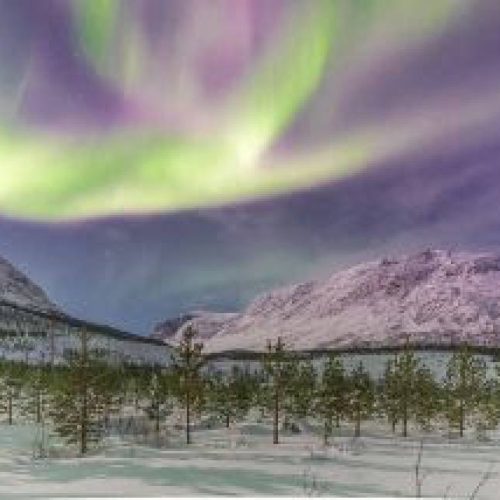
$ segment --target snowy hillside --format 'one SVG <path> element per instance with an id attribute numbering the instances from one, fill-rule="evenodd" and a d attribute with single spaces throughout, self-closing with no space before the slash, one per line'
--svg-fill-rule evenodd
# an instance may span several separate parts
<path id="1" fill-rule="evenodd" d="M 7 261 L 0 256 L 0 301 L 7 301 L 25 307 L 32 309 L 47 311 L 57 311 L 56 307 L 48 298 L 44 291 L 30 280 Z"/>
<path id="2" fill-rule="evenodd" d="M 218 325 L 198 319 L 195 323 L 199 328 L 208 352 L 243 349 L 250 350 L 263 350 L 267 340 L 281 336 L 291 348 L 314 349 L 340 347 L 363 347 L 390 346 L 404 343 L 407 338 L 416 343 L 446 346 L 451 343 L 466 342 L 477 345 L 500 345 L 500 256 L 429 250 L 414 255 L 365 263 L 334 274 L 324 280 L 312 281 L 272 291 L 258 297 L 239 315 L 222 318 Z M 185 325 L 176 333 L 178 337 Z"/>
<path id="3" fill-rule="evenodd" d="M 223 329 L 228 327 L 232 321 L 240 316 L 235 313 L 223 313 L 208 311 L 196 311 L 159 323 L 155 327 L 151 338 L 161 339 L 175 343 L 179 341 L 186 326 L 191 324 L 196 330 L 198 335 L 198 339 L 205 341 L 209 339 Z"/>

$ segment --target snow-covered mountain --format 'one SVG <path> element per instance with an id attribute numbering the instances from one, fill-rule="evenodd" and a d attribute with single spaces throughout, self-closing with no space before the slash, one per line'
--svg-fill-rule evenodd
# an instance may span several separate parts
<path id="1" fill-rule="evenodd" d="M 391 346 L 404 343 L 406 339 L 419 344 L 441 346 L 463 342 L 476 345 L 500 345 L 500 256 L 488 254 L 474 254 L 434 250 L 428 250 L 420 253 L 399 258 L 388 258 L 362 264 L 334 274 L 322 280 L 311 281 L 275 290 L 257 297 L 241 314 L 225 316 L 218 314 L 216 322 L 200 315 L 180 326 L 175 336 L 179 337 L 186 325 L 193 322 L 200 332 L 208 352 L 218 352 L 230 350 L 263 350 L 268 339 L 276 339 L 279 335 L 292 348 L 303 349 Z"/>
<path id="2" fill-rule="evenodd" d="M 31 362 L 65 362 L 72 353 L 80 349 L 82 344 L 80 334 L 84 330 L 90 334 L 88 342 L 91 349 L 97 349 L 106 354 L 111 362 L 123 361 L 141 365 L 156 365 L 170 362 L 171 350 L 169 346 L 160 341 L 139 336 L 104 325 L 96 324 L 67 315 L 51 302 L 43 290 L 7 261 L 0 257 L 0 357 L 8 360 Z"/>
<path id="3" fill-rule="evenodd" d="M 6 260 L 0 257 L 0 301 L 6 301 L 14 304 L 32 309 L 44 311 L 58 311 L 57 307 L 51 302 L 43 290 L 29 279 Z"/>
<path id="4" fill-rule="evenodd" d="M 210 311 L 198 310 L 200 311 L 194 311 L 184 315 L 158 323 L 155 327 L 151 337 L 175 343 L 179 341 L 186 326 L 191 325 L 196 329 L 198 339 L 204 341 L 209 339 L 224 328 L 227 328 L 232 321 L 240 316 L 235 313 L 222 313 Z"/>

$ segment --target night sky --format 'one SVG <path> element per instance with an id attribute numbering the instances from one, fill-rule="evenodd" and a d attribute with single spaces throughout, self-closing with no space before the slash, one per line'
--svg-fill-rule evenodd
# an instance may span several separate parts
<path id="1" fill-rule="evenodd" d="M 498 1 L 337 0 L 0 0 L 0 253 L 38 282 L 61 307 L 86 319 L 105 322 L 145 335 L 155 321 L 194 309 L 236 310 L 260 291 L 285 283 L 321 276 L 361 260 L 431 247 L 500 251 L 500 5 Z"/>

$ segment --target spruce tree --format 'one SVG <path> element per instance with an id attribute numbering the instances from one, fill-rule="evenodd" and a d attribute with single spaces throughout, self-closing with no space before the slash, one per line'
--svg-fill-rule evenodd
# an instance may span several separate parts
<path id="1" fill-rule="evenodd" d="M 200 406 L 203 398 L 203 393 L 204 381 L 201 374 L 201 370 L 205 362 L 202 352 L 203 350 L 203 343 L 193 341 L 197 332 L 190 324 L 184 331 L 181 341 L 175 352 L 173 365 L 177 380 L 177 391 L 178 397 L 184 407 L 185 411 L 186 443 L 191 445 L 191 420 L 193 410 Z"/>

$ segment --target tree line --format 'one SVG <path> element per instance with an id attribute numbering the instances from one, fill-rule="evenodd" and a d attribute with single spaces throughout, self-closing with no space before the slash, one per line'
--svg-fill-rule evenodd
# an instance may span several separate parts
<path id="1" fill-rule="evenodd" d="M 225 371 L 218 371 L 208 364 L 203 354 L 203 345 L 196 340 L 196 331 L 189 326 L 174 353 L 173 362 L 165 366 L 145 367 L 112 364 L 92 349 L 89 335 L 83 330 L 80 336 L 80 349 L 63 365 L 42 364 L 38 365 L 2 360 L 0 364 L 0 411 L 10 426 L 21 417 L 49 429 L 68 445 L 74 446 L 83 455 L 98 445 L 124 415 L 143 416 L 158 437 L 164 430 L 166 418 L 176 410 L 182 413 L 186 444 L 193 442 L 193 424 L 204 419 L 208 424 L 230 427 L 232 423 L 245 420 L 250 413 L 272 425 L 272 442 L 278 445 L 282 430 L 298 431 L 301 425 L 309 423 L 320 433 L 326 445 L 340 426 L 350 426 L 354 438 L 361 435 L 364 422 L 372 419 L 385 420 L 390 431 L 407 437 L 414 427 L 426 432 L 444 424 L 461 437 L 470 425 L 482 432 L 496 428 L 500 420 L 500 367 L 488 371 L 486 364 L 465 345 L 449 358 L 443 377 L 436 377 L 408 344 L 387 361 L 383 375 L 375 380 L 361 362 L 347 371 L 339 356 L 332 354 L 321 363 L 306 359 L 289 350 L 280 338 L 274 343 L 269 341 L 258 368 L 253 371 L 235 366 Z"/>

